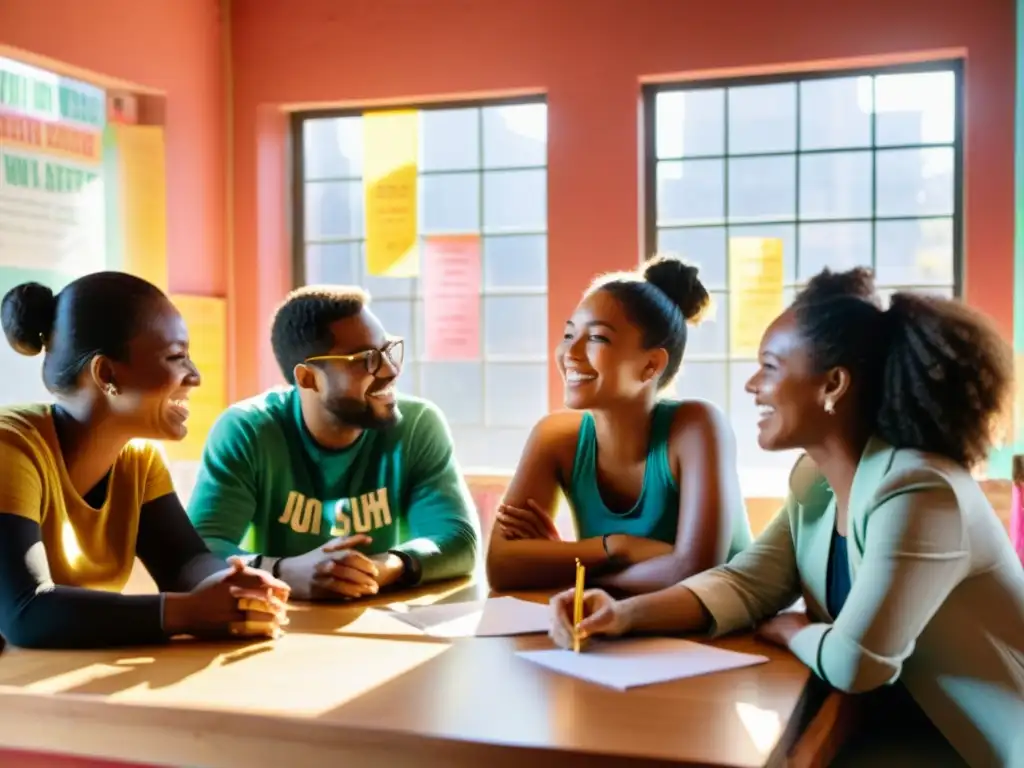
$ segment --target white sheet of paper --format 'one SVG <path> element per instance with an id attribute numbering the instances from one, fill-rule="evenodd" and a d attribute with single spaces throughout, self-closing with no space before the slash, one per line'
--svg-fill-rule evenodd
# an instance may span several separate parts
<path id="1" fill-rule="evenodd" d="M 550 625 L 549 610 L 546 604 L 525 601 L 510 597 L 498 597 L 479 601 L 415 607 L 406 612 L 390 614 L 396 618 L 420 629 L 429 635 L 441 637 L 472 637 L 505 636 L 543 632 L 547 632 Z"/>
<path id="2" fill-rule="evenodd" d="M 557 672 L 623 691 L 631 688 L 738 668 L 768 662 L 767 657 L 730 651 L 685 640 L 665 638 L 641 638 L 627 640 L 591 642 L 581 654 L 566 650 L 521 651 L 516 655 Z"/>

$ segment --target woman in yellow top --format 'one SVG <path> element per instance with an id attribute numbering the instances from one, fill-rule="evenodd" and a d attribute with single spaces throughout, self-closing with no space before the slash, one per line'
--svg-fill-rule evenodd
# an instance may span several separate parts
<path id="1" fill-rule="evenodd" d="M 1012 393 L 1012 359 L 1008 346 L 979 315 L 955 301 L 897 292 L 888 310 L 880 308 L 868 270 L 819 274 L 765 333 L 759 353 L 760 368 L 746 385 L 762 410 L 758 443 L 766 450 L 805 449 L 792 475 L 790 499 L 761 536 L 731 562 L 658 592 L 617 602 L 596 589 L 586 595 L 587 618 L 579 625 L 585 635 L 618 635 L 629 631 L 721 634 L 758 625 L 761 637 L 786 647 L 825 681 L 845 692 L 863 694 L 867 721 L 838 765 L 956 766 L 1024 766 L 1024 570 L 1002 525 L 969 469 L 989 455 L 994 426 Z M 571 593 L 555 597 L 555 638 L 563 647 L 572 642 Z M 808 614 L 783 611 L 802 595 Z"/>
<path id="2" fill-rule="evenodd" d="M 183 319 L 161 290 L 139 278 L 120 272 L 99 272 L 72 281 L 57 295 L 39 283 L 26 283 L 9 290 L 0 306 L 4 335 L 17 352 L 32 356 L 45 349 L 43 381 L 56 403 L 0 408 L 0 635 L 14 645 L 41 648 L 89 647 L 156 643 L 178 634 L 205 637 L 276 634 L 283 620 L 288 588 L 267 574 L 213 557 L 192 527 L 173 488 L 167 468 L 153 440 L 180 440 L 185 436 L 189 393 L 201 380 L 189 356 L 188 337 Z M 120 595 L 138 555 L 162 592 L 157 595 Z"/>

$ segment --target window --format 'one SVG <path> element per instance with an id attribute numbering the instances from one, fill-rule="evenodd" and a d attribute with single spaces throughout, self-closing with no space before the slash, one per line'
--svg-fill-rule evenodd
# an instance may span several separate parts
<path id="1" fill-rule="evenodd" d="M 362 113 L 296 115 L 298 189 L 295 222 L 304 222 L 296 241 L 295 273 L 297 284 L 334 283 L 361 285 L 372 294 L 372 307 L 389 332 L 406 338 L 406 364 L 399 380 L 400 390 L 429 399 L 441 408 L 451 425 L 459 460 L 464 468 L 513 470 L 533 426 L 547 410 L 547 107 L 542 101 L 422 108 L 419 114 L 419 215 L 421 269 L 428 269 L 422 237 L 473 233 L 481 237 L 480 348 L 478 359 L 459 362 L 427 359 L 425 299 L 421 278 L 370 277 L 365 270 L 362 171 Z"/>
<path id="2" fill-rule="evenodd" d="M 735 430 L 745 496 L 784 496 L 794 455 L 763 453 L 756 444 L 756 409 L 744 386 L 757 367 L 754 355 L 734 353 L 729 324 L 730 279 L 728 253 L 730 238 L 753 236 L 782 240 L 784 300 L 788 304 L 797 289 L 823 268 L 844 269 L 859 265 L 873 266 L 880 292 L 886 297 L 896 290 L 917 290 L 959 296 L 961 247 L 960 140 L 960 68 L 955 62 L 907 69 L 653 87 L 647 90 L 647 250 L 677 254 L 700 265 L 702 279 L 715 300 L 716 314 L 692 332 L 676 394 L 713 401 L 726 411 Z"/>

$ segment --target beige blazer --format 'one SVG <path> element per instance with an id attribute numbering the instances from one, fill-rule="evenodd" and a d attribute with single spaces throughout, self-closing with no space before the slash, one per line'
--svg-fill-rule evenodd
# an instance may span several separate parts
<path id="1" fill-rule="evenodd" d="M 832 492 L 809 457 L 803 456 L 794 469 L 786 506 L 749 548 L 728 563 L 682 582 L 700 598 L 713 617 L 715 635 L 748 628 L 782 610 L 802 595 L 814 623 L 793 637 L 790 650 L 829 684 L 845 692 L 866 692 L 900 679 L 921 708 L 970 766 L 1024 768 L 1024 569 L 1005 530 L 978 484 L 964 468 L 938 456 L 894 448 L 875 438 L 869 443 L 857 469 L 850 496 L 847 533 L 852 589 L 839 617 L 830 617 L 825 606 L 828 560 L 836 512 Z"/>

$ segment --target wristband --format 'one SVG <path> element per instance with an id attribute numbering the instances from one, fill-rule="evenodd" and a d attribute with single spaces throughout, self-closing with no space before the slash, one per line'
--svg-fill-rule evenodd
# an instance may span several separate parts
<path id="1" fill-rule="evenodd" d="M 280 578 L 280 567 L 282 562 L 284 558 L 279 558 L 275 560 L 271 569 L 271 575 L 276 578 Z"/>
<path id="2" fill-rule="evenodd" d="M 399 587 L 410 587 L 418 585 L 422 577 L 422 568 L 421 564 L 417 558 L 402 550 L 392 549 L 387 552 L 395 555 L 402 561 L 404 566 L 403 573 L 398 583 Z"/>

